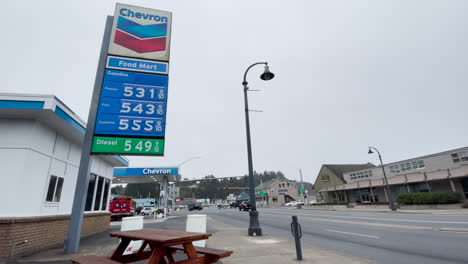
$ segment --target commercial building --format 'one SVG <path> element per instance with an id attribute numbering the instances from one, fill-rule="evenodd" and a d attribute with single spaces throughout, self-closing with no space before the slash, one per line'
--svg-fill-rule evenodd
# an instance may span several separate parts
<path id="1" fill-rule="evenodd" d="M 391 194 L 395 198 L 402 194 L 417 192 L 442 191 L 451 191 L 461 193 L 464 199 L 468 199 L 468 147 L 461 148 L 409 159 L 390 163 L 383 165 L 387 176 Z M 386 192 L 382 167 L 368 164 L 334 165 L 323 165 L 314 184 L 314 188 L 317 192 L 317 199 L 322 202 L 329 203 L 373 203 L 388 202 L 388 193 Z"/>
<path id="2" fill-rule="evenodd" d="M 277 178 L 262 183 L 255 188 L 257 202 L 267 205 L 283 205 L 290 201 L 294 201 L 299 199 L 298 187 L 292 182 L 286 179 L 282 178 Z"/>
<path id="3" fill-rule="evenodd" d="M 25 254 L 63 243 L 67 233 L 75 189 L 85 130 L 85 123 L 54 95 L 0 94 L 0 163 L 2 170 L 1 180 L 3 202 L 0 211 L 0 257 L 6 257 Z M 128 161 L 124 157 L 108 155 L 110 156 L 91 156 L 91 173 L 86 200 L 85 211 L 81 235 L 85 236 L 104 231 L 109 229 L 110 214 L 107 209 L 114 167 L 128 166 Z"/>

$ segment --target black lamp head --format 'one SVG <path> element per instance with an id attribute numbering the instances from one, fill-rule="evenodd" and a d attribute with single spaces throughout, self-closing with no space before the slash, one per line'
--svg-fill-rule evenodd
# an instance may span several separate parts
<path id="1" fill-rule="evenodd" d="M 263 74 L 261 74 L 260 78 L 265 81 L 267 81 L 273 79 L 275 75 L 271 72 L 269 70 L 269 66 L 267 65 L 265 65 L 265 69 Z"/>
<path id="2" fill-rule="evenodd" d="M 374 153 L 369 146 L 369 149 L 368 154 L 373 154 Z"/>

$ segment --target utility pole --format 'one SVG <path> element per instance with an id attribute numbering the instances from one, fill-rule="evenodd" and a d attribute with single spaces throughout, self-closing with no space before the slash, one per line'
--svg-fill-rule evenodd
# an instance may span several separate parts
<path id="1" fill-rule="evenodd" d="M 299 169 L 300 173 L 301 187 L 300 187 L 302 191 L 302 196 L 304 203 L 304 204 L 308 204 L 305 197 L 305 191 L 303 183 L 302 171 L 303 170 Z"/>

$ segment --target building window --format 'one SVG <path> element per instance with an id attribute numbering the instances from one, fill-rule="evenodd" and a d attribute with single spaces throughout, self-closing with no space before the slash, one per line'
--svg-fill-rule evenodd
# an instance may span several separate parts
<path id="1" fill-rule="evenodd" d="M 322 177 L 322 181 L 325 182 L 330 181 L 330 177 L 327 175 L 323 175 Z"/>
<path id="2" fill-rule="evenodd" d="M 373 176 L 372 171 L 373 170 L 365 170 L 367 171 L 363 171 L 352 173 L 350 175 L 351 180 L 359 179 L 364 178 L 368 178 Z"/>
<path id="3" fill-rule="evenodd" d="M 49 182 L 48 190 L 46 198 L 46 202 L 60 202 L 61 195 L 64 179 L 65 178 L 54 176 L 52 175 Z"/>
<path id="4" fill-rule="evenodd" d="M 92 209 L 92 204 L 94 195 L 94 191 L 96 182 L 96 178 L 97 176 L 93 174 L 91 174 L 89 180 L 87 194 L 85 207 L 85 211 L 91 211 Z"/>
<path id="5" fill-rule="evenodd" d="M 108 202 L 108 196 L 110 185 L 110 180 L 103 177 L 100 177 L 91 173 L 89 181 L 87 194 L 85 207 L 85 211 L 93 211 L 106 210 Z"/>
<path id="6" fill-rule="evenodd" d="M 103 192 L 104 178 L 102 177 L 98 177 L 98 184 L 97 186 L 95 199 L 94 206 L 94 211 L 96 211 L 100 210 L 101 202 L 102 190 Z"/>
<path id="7" fill-rule="evenodd" d="M 407 187 L 404 185 L 397 185 L 396 187 L 395 185 L 395 190 L 397 194 L 398 195 L 407 194 L 408 192 Z"/>
<path id="8" fill-rule="evenodd" d="M 464 151 L 465 152 L 460 152 L 451 154 L 452 159 L 454 163 L 458 163 L 466 161 L 468 161 L 468 153 Z"/>
<path id="9" fill-rule="evenodd" d="M 425 168 L 425 165 L 423 160 L 419 160 L 415 161 L 402 163 L 395 165 L 390 166 L 389 168 L 391 173 L 395 173 L 406 172 L 414 170 L 423 169 Z"/>
<path id="10" fill-rule="evenodd" d="M 110 179 L 105 179 L 105 182 L 104 191 L 102 203 L 101 210 L 105 210 L 107 209 L 108 201 L 108 197 L 110 185 Z M 153 203 L 152 201 L 153 205 L 151 206 L 154 206 L 154 201 Z"/>
<path id="11" fill-rule="evenodd" d="M 276 197 L 272 198 L 273 203 L 278 203 L 278 199 L 279 198 Z"/>

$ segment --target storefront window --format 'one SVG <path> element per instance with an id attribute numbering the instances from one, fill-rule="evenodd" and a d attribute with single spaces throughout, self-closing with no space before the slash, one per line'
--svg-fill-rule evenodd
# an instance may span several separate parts
<path id="1" fill-rule="evenodd" d="M 89 180 L 88 188 L 87 192 L 85 208 L 85 211 L 91 211 L 92 209 L 92 204 L 94 195 L 94 191 L 96 182 L 96 178 L 97 176 L 93 174 L 91 174 Z"/>
<path id="2" fill-rule="evenodd" d="M 98 177 L 98 184 L 97 186 L 95 199 L 94 208 L 95 211 L 100 210 L 101 201 L 102 191 L 104 183 L 104 178 L 102 177 Z"/>

